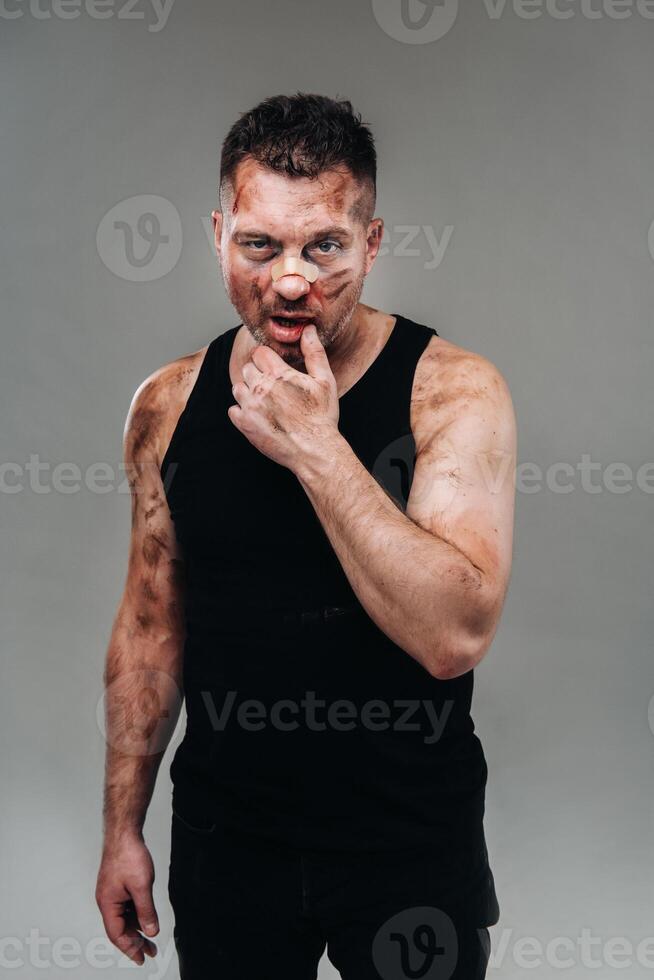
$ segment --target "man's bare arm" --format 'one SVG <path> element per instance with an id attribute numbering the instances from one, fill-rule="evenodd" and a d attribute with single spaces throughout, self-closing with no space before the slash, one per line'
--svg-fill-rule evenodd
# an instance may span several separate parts
<path id="1" fill-rule="evenodd" d="M 446 368 L 433 359 L 433 373 L 421 371 L 424 382 L 416 395 L 416 465 L 406 513 L 402 512 L 356 456 L 340 433 L 322 459 L 310 458 L 297 474 L 309 497 L 350 582 L 366 611 L 383 632 L 439 679 L 453 678 L 473 668 L 483 657 L 496 630 L 507 589 L 511 564 L 516 448 L 515 421 L 509 390 L 499 372 L 487 360 L 449 345 Z"/>
<path id="2" fill-rule="evenodd" d="M 182 671 L 184 632 L 183 605 L 183 563 L 168 509 L 159 469 L 164 444 L 170 432 L 169 384 L 170 370 L 163 369 L 144 382 L 136 392 L 127 417 L 123 441 L 124 457 L 131 488 L 132 520 L 128 566 L 123 594 L 116 614 L 107 651 L 104 675 L 105 687 L 106 752 L 103 817 L 104 839 L 102 859 L 95 893 L 109 938 L 136 963 L 144 963 L 144 953 L 154 956 L 155 946 L 138 932 L 155 935 L 159 928 L 152 898 L 154 868 L 141 834 L 161 760 L 175 726 L 182 703 Z"/>

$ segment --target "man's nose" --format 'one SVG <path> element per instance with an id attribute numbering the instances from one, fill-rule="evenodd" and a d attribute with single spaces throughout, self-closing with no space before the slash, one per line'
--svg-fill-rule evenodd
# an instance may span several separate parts
<path id="1" fill-rule="evenodd" d="M 296 300 L 310 291 L 311 285 L 303 276 L 295 274 L 281 276 L 281 277 L 272 282 L 272 287 L 279 295 L 288 300 Z"/>

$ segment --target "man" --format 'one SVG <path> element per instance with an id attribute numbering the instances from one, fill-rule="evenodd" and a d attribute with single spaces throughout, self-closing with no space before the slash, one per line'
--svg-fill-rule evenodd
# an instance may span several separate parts
<path id="1" fill-rule="evenodd" d="M 141 834 L 158 767 L 185 692 L 188 725 L 171 767 L 174 790 L 169 894 L 175 915 L 175 938 L 182 978 L 313 978 L 324 949 L 344 980 L 416 976 L 475 980 L 485 975 L 489 951 L 488 929 L 500 916 L 482 827 L 487 766 L 469 713 L 474 672 L 495 634 L 510 578 L 516 443 L 514 412 L 506 383 L 492 363 L 439 337 L 432 328 L 358 302 L 380 246 L 384 221 L 375 217 L 376 157 L 372 135 L 348 102 L 299 93 L 267 99 L 235 122 L 222 147 L 219 211 L 214 211 L 215 240 L 227 293 L 242 321 L 199 350 L 159 369 L 138 388 L 129 411 L 124 443 L 133 489 L 132 535 L 127 580 L 106 657 L 108 744 L 105 796 L 105 841 L 96 894 L 109 938 L 138 964 L 153 953 L 158 924 L 152 898 L 153 864 Z M 139 751 L 124 748 L 125 706 L 140 710 L 148 722 Z"/>

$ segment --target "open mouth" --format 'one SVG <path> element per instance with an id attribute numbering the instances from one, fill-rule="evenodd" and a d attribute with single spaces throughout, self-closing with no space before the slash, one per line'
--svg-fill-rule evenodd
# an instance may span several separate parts
<path id="1" fill-rule="evenodd" d="M 273 338 L 280 343 L 291 344 L 297 344 L 299 341 L 306 326 L 314 322 L 310 317 L 291 317 L 272 316 L 270 319 L 270 329 Z"/>
<path id="2" fill-rule="evenodd" d="M 297 327 L 306 325 L 312 321 L 310 317 L 295 317 L 291 318 L 278 316 L 272 316 L 271 319 L 277 324 L 286 327 Z"/>

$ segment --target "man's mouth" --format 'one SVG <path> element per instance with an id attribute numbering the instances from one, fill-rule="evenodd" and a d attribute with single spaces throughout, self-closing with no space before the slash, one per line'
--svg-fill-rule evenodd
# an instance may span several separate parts
<path id="1" fill-rule="evenodd" d="M 275 322 L 283 326 L 296 326 L 305 325 L 308 323 L 312 322 L 311 317 L 299 315 L 289 316 L 291 317 L 274 315 L 270 318 Z"/>
<path id="2" fill-rule="evenodd" d="M 296 343 L 300 338 L 305 327 L 314 321 L 309 317 L 303 316 L 284 317 L 275 315 L 270 317 L 273 338 L 282 343 Z"/>

